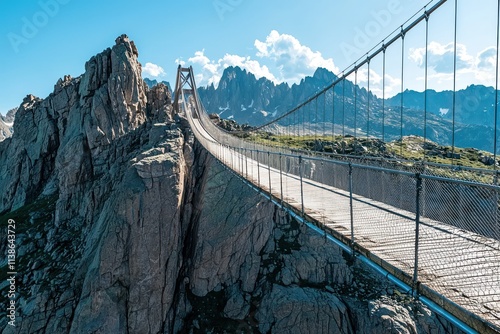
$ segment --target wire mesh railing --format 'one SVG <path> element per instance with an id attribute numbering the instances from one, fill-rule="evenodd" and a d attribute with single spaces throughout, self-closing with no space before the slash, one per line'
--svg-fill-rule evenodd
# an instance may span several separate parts
<path id="1" fill-rule="evenodd" d="M 293 208 L 299 213 L 318 223 L 351 246 L 354 252 L 360 251 L 375 255 L 397 271 L 414 287 L 416 295 L 429 291 L 418 287 L 423 285 L 439 295 L 487 322 L 491 328 L 500 329 L 500 323 L 495 310 L 500 309 L 500 186 L 498 186 L 436 176 L 426 168 L 403 168 L 397 169 L 352 162 L 353 160 L 335 160 L 314 156 L 297 155 L 291 150 L 270 147 L 254 142 L 248 142 L 220 130 L 204 112 L 196 119 L 189 117 L 194 134 L 200 143 L 219 160 L 258 188 Z"/>

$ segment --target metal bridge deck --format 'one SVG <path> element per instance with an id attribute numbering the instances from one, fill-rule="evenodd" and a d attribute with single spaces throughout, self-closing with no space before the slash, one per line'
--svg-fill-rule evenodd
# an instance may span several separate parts
<path id="1" fill-rule="evenodd" d="M 432 220 L 423 218 L 420 225 L 419 250 L 419 281 L 426 290 L 438 292 L 434 301 L 444 307 L 447 301 L 439 298 L 439 294 L 475 315 L 500 328 L 500 242 L 483 236 Z M 415 227 L 414 214 L 362 196 L 353 195 L 354 240 L 367 256 L 387 267 L 393 268 L 392 273 L 406 273 L 406 278 L 410 277 L 414 270 L 415 248 Z M 226 165 L 266 192 L 270 191 L 278 200 L 283 196 L 283 201 L 300 212 L 302 208 L 301 187 L 300 177 L 293 174 L 281 172 L 260 163 L 227 147 L 219 146 L 218 152 L 212 152 Z M 351 240 L 350 196 L 348 192 L 307 179 L 303 179 L 304 212 L 308 218 L 323 226 L 328 227 L 333 234 L 346 240 Z M 191 119 L 205 138 L 212 138 L 199 123 L 199 119 Z"/>
<path id="2" fill-rule="evenodd" d="M 419 281 L 467 310 L 500 327 L 500 242 L 434 221 L 424 218 L 420 227 L 419 266 Z M 414 272 L 415 221 L 404 217 L 412 217 L 412 213 L 357 195 L 353 195 L 354 237 L 357 244 L 384 261 L 395 267 L 408 273 Z M 303 188 L 305 214 L 320 223 L 343 235 L 348 240 L 351 236 L 351 224 L 348 192 L 309 180 L 304 179 Z M 278 200 L 281 196 L 280 177 L 283 183 L 283 200 L 299 211 L 301 210 L 301 188 L 299 176 L 289 174 L 280 174 L 279 170 L 268 167 L 233 151 L 227 154 L 224 163 L 231 167 L 230 154 L 233 154 L 233 160 L 244 160 L 244 164 L 235 164 L 233 169 L 244 176 L 248 175 L 247 179 L 269 193 L 269 174 L 271 181 L 271 192 Z M 440 263 L 440 266 L 426 267 L 426 259 L 433 263 Z M 261 182 L 258 184 L 259 172 Z M 449 244 L 455 245 L 450 249 Z"/>

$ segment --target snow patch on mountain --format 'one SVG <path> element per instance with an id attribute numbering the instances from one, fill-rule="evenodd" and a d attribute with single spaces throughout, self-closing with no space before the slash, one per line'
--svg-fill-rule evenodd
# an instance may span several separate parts
<path id="1" fill-rule="evenodd" d="M 447 108 L 440 108 L 439 111 L 441 116 L 442 116 L 446 115 L 449 111 L 449 109 Z"/>

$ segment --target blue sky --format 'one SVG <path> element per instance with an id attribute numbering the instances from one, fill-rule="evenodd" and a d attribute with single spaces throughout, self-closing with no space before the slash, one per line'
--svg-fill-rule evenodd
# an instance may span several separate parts
<path id="1" fill-rule="evenodd" d="M 177 64 L 193 65 L 199 86 L 217 82 L 224 68 L 231 65 L 240 65 L 260 77 L 264 76 L 276 82 L 296 83 L 306 75 L 312 75 L 318 65 L 338 73 L 355 61 L 424 6 L 429 1 L 403 0 L 357 0 L 343 1 L 321 0 L 308 1 L 262 0 L 151 0 L 144 2 L 125 0 L 120 1 L 72 0 L 0 0 L 0 113 L 19 105 L 25 95 L 30 93 L 43 98 L 50 94 L 57 80 L 67 74 L 78 76 L 84 72 L 84 64 L 92 56 L 113 45 L 116 37 L 125 33 L 136 43 L 145 76 L 174 83 Z M 459 0 L 458 14 L 459 22 L 457 42 L 458 88 L 463 88 L 472 82 L 494 86 L 497 0 Z M 450 69 L 453 59 L 453 19 L 454 1 L 449 0 L 429 20 L 429 88 L 440 90 L 453 88 L 453 83 Z M 405 56 L 404 88 L 423 90 L 423 52 L 425 46 L 424 29 L 422 25 L 405 38 Z M 401 90 L 401 43 L 387 51 L 387 61 L 393 65 L 386 73 L 386 95 L 392 95 Z M 370 70 L 371 86 L 377 95 L 381 95 L 382 58 L 373 60 Z M 365 86 L 368 70 L 365 66 L 358 73 L 359 83 Z"/>

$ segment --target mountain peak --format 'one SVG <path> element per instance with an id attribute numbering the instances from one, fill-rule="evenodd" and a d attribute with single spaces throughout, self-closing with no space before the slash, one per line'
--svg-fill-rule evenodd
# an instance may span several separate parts
<path id="1" fill-rule="evenodd" d="M 334 73 L 327 69 L 322 67 L 318 67 L 314 73 L 313 76 L 313 78 L 319 79 L 319 80 L 327 82 L 332 82 L 336 80 L 338 78 Z"/>
<path id="2" fill-rule="evenodd" d="M 125 34 L 123 34 L 116 38 L 115 42 L 115 46 L 124 45 L 128 50 L 129 48 L 131 53 L 137 57 L 138 57 L 138 51 L 136 47 L 134 42 L 130 40 L 128 36 Z"/>
<path id="3" fill-rule="evenodd" d="M 240 76 L 247 77 L 252 80 L 256 80 L 255 76 L 253 73 L 249 72 L 248 73 L 246 69 L 243 69 L 238 66 L 228 66 L 228 67 L 224 69 L 221 80 L 224 79 L 229 80 L 233 80 Z"/>

